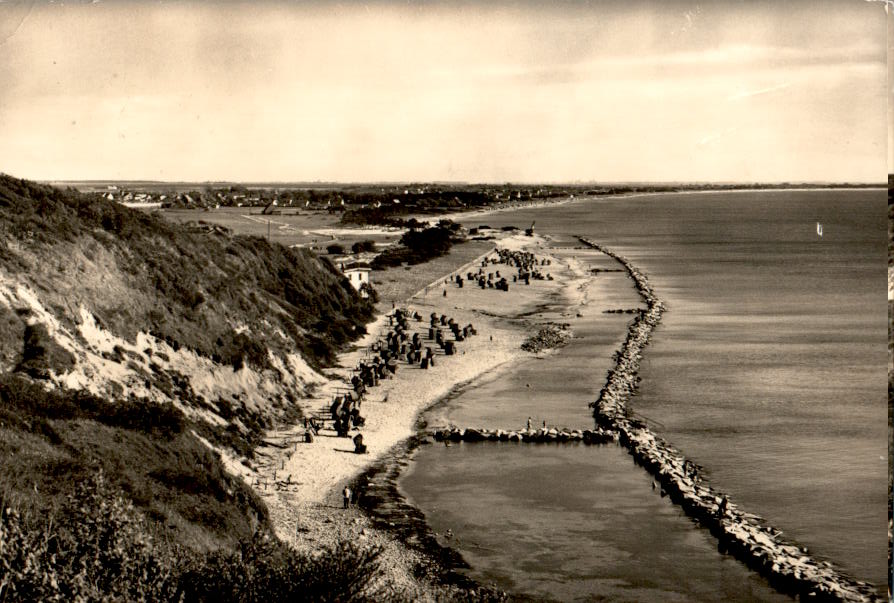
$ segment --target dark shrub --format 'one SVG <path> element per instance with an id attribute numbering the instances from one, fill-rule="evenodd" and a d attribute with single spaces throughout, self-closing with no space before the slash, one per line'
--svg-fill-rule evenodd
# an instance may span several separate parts
<path id="1" fill-rule="evenodd" d="M 25 326 L 22 359 L 15 369 L 36 378 L 49 378 L 51 371 L 62 374 L 74 366 L 74 358 L 71 354 L 52 339 L 43 325 L 39 323 Z"/>
<path id="2" fill-rule="evenodd" d="M 48 390 L 26 378 L 15 375 L 7 375 L 0 378 L 0 399 L 7 412 L 16 411 L 19 416 L 30 417 L 33 432 L 43 433 L 53 440 L 53 436 L 42 427 L 42 421 L 53 420 L 91 419 L 110 426 L 170 437 L 183 432 L 185 419 L 180 411 L 171 404 L 161 404 L 138 398 L 121 399 L 115 402 L 108 402 L 83 390 Z"/>
<path id="3" fill-rule="evenodd" d="M 173 559 L 154 543 L 140 514 L 124 499 L 106 486 L 103 476 L 100 472 L 79 486 L 60 509 L 49 518 L 0 502 L 0 537 L 3 572 L 3 599 L 11 601 L 154 601 L 175 601 L 176 585 Z"/>
<path id="4" fill-rule="evenodd" d="M 453 243 L 453 238 L 452 234 L 454 223 L 443 219 L 438 226 L 419 230 L 408 230 L 400 239 L 401 247 L 389 249 L 375 258 L 371 265 L 373 269 L 379 269 L 398 266 L 402 263 L 415 264 L 424 262 L 448 253 Z"/>
<path id="5" fill-rule="evenodd" d="M 349 543 L 341 543 L 334 548 L 325 550 L 317 557 L 305 556 L 263 534 L 258 534 L 252 541 L 244 542 L 237 552 L 215 552 L 193 561 L 180 577 L 180 584 L 187 601 L 208 602 L 227 601 L 254 602 L 281 601 L 326 602 L 330 601 L 351 602 L 382 600 L 374 585 L 381 574 L 378 549 L 364 549 Z"/>
<path id="6" fill-rule="evenodd" d="M 103 404 L 104 408 L 94 419 L 107 425 L 159 435 L 165 438 L 170 438 L 183 432 L 185 419 L 181 411 L 169 403 L 158 403 L 140 398 L 132 398 L 116 402 Z"/>
<path id="7" fill-rule="evenodd" d="M 260 342 L 244 333 L 229 334 L 229 341 L 220 349 L 219 354 L 222 362 L 229 364 L 237 371 L 247 365 L 261 369 L 270 368 L 270 363 L 267 348 Z"/>
<path id="8" fill-rule="evenodd" d="M 355 242 L 352 246 L 352 252 L 356 254 L 363 252 L 371 252 L 375 251 L 376 246 L 375 241 L 371 240 L 366 240 Z"/>
<path id="9" fill-rule="evenodd" d="M 378 293 L 373 286 L 366 282 L 361 285 L 360 289 L 361 293 L 365 293 L 369 301 L 374 304 L 378 303 L 379 299 Z"/>

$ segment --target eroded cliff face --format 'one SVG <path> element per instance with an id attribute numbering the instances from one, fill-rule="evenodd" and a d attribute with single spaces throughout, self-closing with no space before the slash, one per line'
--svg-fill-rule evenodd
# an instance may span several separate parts
<path id="1" fill-rule="evenodd" d="M 267 369 L 244 363 L 238 368 L 212 360 L 184 347 L 175 348 L 166 341 L 140 330 L 130 341 L 101 326 L 94 315 L 83 305 L 78 306 L 76 322 L 67 317 L 61 319 L 45 306 L 38 294 L 27 286 L 0 274 L 0 304 L 9 324 L 18 319 L 21 327 L 9 329 L 14 333 L 19 330 L 20 360 L 9 353 L 4 359 L 3 371 L 23 372 L 49 387 L 83 390 L 107 399 L 139 397 L 161 404 L 172 404 L 193 420 L 251 438 L 258 429 L 300 417 L 302 398 L 308 397 L 313 388 L 326 380 L 296 352 L 280 356 L 267 349 Z"/>
<path id="2" fill-rule="evenodd" d="M 176 406 L 211 441 L 246 455 L 264 429 L 301 417 L 301 401 L 324 379 L 317 370 L 334 360 L 336 350 L 363 333 L 375 311 L 330 263 L 304 250 L 285 248 L 262 239 L 234 236 L 219 229 L 176 227 L 162 218 L 126 208 L 102 198 L 0 176 L 0 374 L 23 373 L 51 388 L 83 390 L 110 400 L 138 398 Z"/>

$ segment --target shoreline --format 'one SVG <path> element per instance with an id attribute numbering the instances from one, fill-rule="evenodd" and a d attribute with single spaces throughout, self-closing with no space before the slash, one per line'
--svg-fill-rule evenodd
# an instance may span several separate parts
<path id="1" fill-rule="evenodd" d="M 251 480 L 270 510 L 271 521 L 278 536 L 297 549 L 311 552 L 343 538 L 382 548 L 387 585 L 417 600 L 442 600 L 450 589 L 474 590 L 476 596 L 500 599 L 502 595 L 450 571 L 464 563 L 458 553 L 439 545 L 426 530 L 423 516 L 399 496 L 394 485 L 392 500 L 399 500 L 399 516 L 417 520 L 418 527 L 403 533 L 370 510 L 380 473 L 394 472 L 395 481 L 409 454 L 421 444 L 417 429 L 424 413 L 483 375 L 491 376 L 506 368 L 511 361 L 537 354 L 522 350 L 526 327 L 535 322 L 530 313 L 555 295 L 579 284 L 580 270 L 543 250 L 544 237 L 528 237 L 517 233 L 494 241 L 496 248 L 537 253 L 537 258 L 551 258 L 555 278 L 509 283 L 509 292 L 475 286 L 475 281 L 466 280 L 467 273 L 480 270 L 482 257 L 497 257 L 493 250 L 430 282 L 407 300 L 404 306 L 426 317 L 430 312 L 451 315 L 460 325 L 474 324 L 478 334 L 456 344 L 456 353 L 448 358 L 438 349 L 436 366 L 429 370 L 400 362 L 396 374 L 368 391 L 360 408 L 367 420 L 361 431 L 371 454 L 355 455 L 351 439 L 339 438 L 328 428 L 321 431 L 312 444 L 302 443 L 303 426 L 269 432 L 266 440 L 280 445 L 262 450 L 266 463 L 255 475 L 242 470 L 243 477 Z M 308 416 L 319 406 L 328 405 L 334 395 L 350 386 L 351 368 L 368 356 L 368 349 L 388 328 L 388 315 L 379 315 L 354 349 L 339 356 L 339 367 L 325 371 L 329 380 L 305 406 Z M 346 510 L 341 508 L 341 490 L 346 484 L 359 495 L 359 505 Z M 410 321 L 410 332 L 417 331 L 425 340 L 427 323 Z M 515 271 L 506 264 L 488 264 L 484 271 Z M 461 274 L 465 287 L 459 287 L 453 279 Z"/>
<path id="2" fill-rule="evenodd" d="M 553 200 L 548 199 L 498 207 L 490 207 L 472 210 L 465 212 L 460 211 L 441 214 L 434 217 L 456 221 L 527 209 L 535 209 L 563 205 L 583 201 L 592 201 L 604 199 L 612 200 L 662 195 L 685 195 L 739 193 L 756 192 L 799 192 L 822 191 L 872 191 L 879 192 L 889 190 L 885 187 L 873 185 L 855 187 L 837 186 L 802 187 L 780 188 L 742 188 L 666 191 L 642 191 L 592 195 L 585 195 L 570 197 L 564 197 Z M 426 217 L 422 215 L 415 218 L 420 219 Z"/>
<path id="3" fill-rule="evenodd" d="M 416 553 L 423 559 L 428 581 L 440 587 L 458 587 L 462 593 L 473 593 L 478 600 L 528 600 L 525 595 L 501 591 L 496 586 L 483 583 L 459 571 L 471 568 L 459 550 L 441 542 L 426 520 L 425 514 L 410 502 L 399 486 L 400 478 L 422 446 L 439 444 L 449 441 L 495 441 L 537 443 L 579 441 L 591 446 L 600 446 L 615 443 L 620 445 L 618 432 L 598 427 L 592 430 L 538 429 L 529 431 L 521 428 L 513 431 L 491 430 L 479 428 L 464 429 L 449 425 L 429 425 L 426 417 L 439 408 L 448 406 L 450 401 L 484 377 L 483 373 L 465 382 L 456 384 L 446 393 L 417 414 L 415 434 L 398 443 L 376 463 L 354 479 L 350 487 L 363 494 L 360 505 L 375 528 L 392 535 L 407 549 Z M 579 293 L 582 285 L 595 277 L 575 259 L 569 258 L 568 262 L 571 272 L 563 286 L 576 304 L 586 300 Z M 496 318 L 519 319 L 525 316 L 505 317 L 488 310 L 479 310 L 482 314 Z M 547 298 L 541 298 L 541 303 L 528 314 L 545 310 Z M 597 249 L 616 261 L 615 256 Z M 635 288 L 639 291 L 637 282 L 634 278 Z M 460 598 L 467 600 L 467 594 Z"/>

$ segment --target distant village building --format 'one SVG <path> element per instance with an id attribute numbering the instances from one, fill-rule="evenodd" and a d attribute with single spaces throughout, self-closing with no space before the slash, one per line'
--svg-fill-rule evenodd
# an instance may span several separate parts
<path id="1" fill-rule="evenodd" d="M 370 280 L 369 276 L 371 271 L 369 265 L 365 263 L 355 262 L 346 265 L 342 263 L 342 271 L 353 287 L 360 292 L 363 297 L 367 297 L 367 292 L 361 289 L 363 284 L 370 285 Z"/>
<path id="2" fill-rule="evenodd" d="M 161 201 L 153 202 L 155 201 L 121 201 L 120 204 L 127 207 L 135 209 L 159 209 L 163 206 Z"/>

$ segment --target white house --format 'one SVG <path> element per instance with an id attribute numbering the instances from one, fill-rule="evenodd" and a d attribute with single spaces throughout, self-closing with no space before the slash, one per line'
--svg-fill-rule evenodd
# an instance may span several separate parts
<path id="1" fill-rule="evenodd" d="M 351 284 L 356 289 L 361 292 L 362 297 L 366 297 L 367 295 L 365 291 L 361 291 L 361 286 L 364 284 L 370 284 L 370 279 L 369 277 L 371 270 L 368 264 L 362 263 L 352 263 L 347 265 L 342 264 L 342 271 Z"/>

